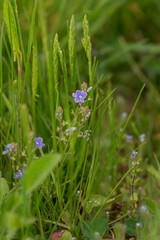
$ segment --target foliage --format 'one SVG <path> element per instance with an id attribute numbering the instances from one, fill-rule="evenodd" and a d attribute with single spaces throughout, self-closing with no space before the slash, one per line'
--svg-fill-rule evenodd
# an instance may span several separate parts
<path id="1" fill-rule="evenodd" d="M 0 2 L 0 26 L 1 30 L 0 39 L 0 141 L 0 223 L 0 239 L 7 240 L 52 239 L 56 236 L 60 239 L 110 239 L 115 238 L 123 240 L 128 237 L 132 237 L 145 240 L 150 239 L 158 240 L 160 234 L 159 229 L 160 213 L 158 188 L 160 176 L 159 149 L 159 105 L 160 99 L 158 79 L 160 74 L 159 65 L 159 14 L 160 10 L 158 0 L 144 0 L 140 1 L 114 0 L 63 1 L 39 0 L 5 0 Z M 57 236 L 63 232 L 63 236 Z"/>

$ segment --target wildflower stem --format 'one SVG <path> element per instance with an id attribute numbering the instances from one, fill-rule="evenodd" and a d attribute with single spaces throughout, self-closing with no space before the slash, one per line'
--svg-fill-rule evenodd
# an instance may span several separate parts
<path id="1" fill-rule="evenodd" d="M 60 132 L 59 130 L 60 138 L 60 150 L 62 153 L 62 124 L 61 117 L 59 121 L 60 123 Z"/>

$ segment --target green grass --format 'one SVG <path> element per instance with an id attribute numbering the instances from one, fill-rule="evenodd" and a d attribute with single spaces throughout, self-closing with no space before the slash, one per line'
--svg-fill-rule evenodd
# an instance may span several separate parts
<path id="1" fill-rule="evenodd" d="M 0 27 L 1 31 L 0 40 L 0 153 L 4 151 L 6 144 L 13 143 L 12 148 L 6 155 L 0 154 L 0 240 L 9 240 L 50 239 L 53 234 L 65 230 L 62 239 L 70 240 L 71 238 L 82 239 L 130 239 L 134 236 L 141 240 L 159 239 L 159 230 L 160 210 L 158 189 L 160 184 L 159 141 L 159 104 L 160 100 L 158 79 L 160 72 L 158 63 L 160 49 L 158 44 L 160 29 L 158 23 L 160 9 L 158 0 L 150 1 L 105 0 L 53 1 L 49 0 L 27 1 L 4 0 L 0 2 Z M 82 90 L 88 92 L 84 104 L 76 103 L 72 95 L 77 90 Z M 45 147 L 37 148 L 34 139 L 42 136 Z M 13 178 L 23 167 L 24 169 L 23 177 Z M 140 141 L 140 136 L 144 132 L 146 136 L 144 141 Z M 138 151 L 137 157 L 133 157 L 132 150 Z M 132 140 L 127 140 L 128 135 L 132 136 Z M 89 87 L 93 87 L 91 91 L 86 91 Z M 121 116 L 126 111 L 126 117 Z M 71 127 L 77 128 L 72 132 Z"/>

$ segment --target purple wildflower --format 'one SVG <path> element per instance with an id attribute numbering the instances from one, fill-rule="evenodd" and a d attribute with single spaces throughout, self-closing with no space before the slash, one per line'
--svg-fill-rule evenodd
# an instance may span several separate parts
<path id="1" fill-rule="evenodd" d="M 85 97 L 86 99 L 87 93 L 83 91 L 77 90 L 75 94 L 74 92 L 72 95 L 75 99 L 74 99 L 76 103 L 80 102 L 84 102 Z"/>
<path id="2" fill-rule="evenodd" d="M 34 138 L 34 140 L 36 144 L 36 146 L 39 148 L 41 148 L 46 145 L 43 143 L 43 138 L 39 137 L 38 138 Z"/>
<path id="3" fill-rule="evenodd" d="M 87 91 L 88 92 L 90 92 L 92 90 L 92 86 L 88 88 Z"/>
<path id="4" fill-rule="evenodd" d="M 8 151 L 13 149 L 13 144 L 11 143 L 9 144 L 7 144 L 4 151 L 3 150 L 2 155 L 4 155 L 8 153 L 10 152 Z"/>
<path id="5" fill-rule="evenodd" d="M 76 131 L 78 129 L 75 127 L 71 127 L 71 131 Z"/>
<path id="6" fill-rule="evenodd" d="M 91 113 L 90 110 L 86 116 L 86 118 L 90 118 L 89 117 Z"/>
<path id="7" fill-rule="evenodd" d="M 20 178 L 24 176 L 23 175 L 22 171 L 19 171 L 19 176 Z"/>
<path id="8" fill-rule="evenodd" d="M 23 177 L 24 169 L 23 167 L 22 169 L 17 172 L 14 174 L 13 173 L 13 178 L 17 178 L 15 179 L 19 178 L 22 178 Z"/>
<path id="9" fill-rule="evenodd" d="M 19 176 L 18 172 L 17 172 L 13 175 L 14 176 L 12 177 L 17 179 Z"/>
<path id="10" fill-rule="evenodd" d="M 77 128 L 75 127 L 71 127 L 70 129 L 66 129 L 65 132 L 65 134 L 68 134 L 77 130 Z"/>
<path id="11" fill-rule="evenodd" d="M 135 158 L 137 156 L 137 152 L 133 150 L 132 151 L 131 158 Z"/>
<path id="12" fill-rule="evenodd" d="M 72 131 L 70 129 L 66 129 L 65 132 L 65 134 L 69 133 L 68 134 Z"/>

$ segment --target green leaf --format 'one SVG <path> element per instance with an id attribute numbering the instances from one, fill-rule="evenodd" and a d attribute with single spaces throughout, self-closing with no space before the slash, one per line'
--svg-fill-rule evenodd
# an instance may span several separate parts
<path id="1" fill-rule="evenodd" d="M 107 230 L 108 223 L 107 220 L 99 216 L 95 218 L 92 223 L 92 228 L 93 226 L 94 231 L 99 233 L 102 234 Z"/>
<path id="2" fill-rule="evenodd" d="M 101 195 L 96 194 L 92 194 L 87 202 L 86 207 L 87 212 L 90 213 L 92 209 L 92 208 L 97 207 L 101 205 L 105 202 L 105 197 Z"/>
<path id="3" fill-rule="evenodd" d="M 157 215 L 159 211 L 160 214 L 160 205 L 155 201 L 149 198 L 143 198 L 143 201 L 149 210 L 153 213 Z"/>
<path id="4" fill-rule="evenodd" d="M 82 226 L 82 231 L 84 236 L 86 236 L 90 239 L 95 240 L 94 231 L 92 228 L 92 226 L 91 222 L 87 221 L 86 220 Z"/>
<path id="5" fill-rule="evenodd" d="M 4 21 L 7 29 L 9 41 L 11 45 L 12 50 L 14 55 L 14 60 L 16 60 L 16 56 L 17 58 L 19 53 L 20 55 L 19 40 L 17 28 L 17 25 L 14 13 L 13 8 L 10 2 L 10 1 L 5 0 L 4 3 L 3 7 L 4 17 Z"/>
<path id="6" fill-rule="evenodd" d="M 5 178 L 0 178 L 0 206 L 4 198 L 8 193 L 9 191 L 9 187 L 7 182 Z"/>
<path id="7" fill-rule="evenodd" d="M 53 169 L 53 168 L 57 166 L 57 165 L 61 159 L 61 155 L 59 154 L 48 154 L 50 155 L 45 155 L 45 156 L 31 163 L 30 167 L 29 168 L 26 172 L 24 176 L 24 186 L 27 194 L 29 194 L 33 191 L 40 185 Z"/>
<path id="8" fill-rule="evenodd" d="M 160 181 L 160 171 L 156 170 L 153 166 L 147 166 L 147 170 L 153 175 L 154 175 L 154 176 L 158 181 L 159 183 Z"/>
<path id="9" fill-rule="evenodd" d="M 11 45 L 11 31 L 10 26 L 9 15 L 8 4 L 8 0 L 4 0 L 3 10 L 4 20 L 6 27 L 8 35 L 8 38 Z"/>
<path id="10" fill-rule="evenodd" d="M 63 235 L 60 239 L 61 240 L 69 240 L 73 237 L 72 236 L 70 232 L 66 230 Z"/>
<path id="11" fill-rule="evenodd" d="M 72 15 L 69 28 L 69 39 L 68 43 L 69 53 L 70 67 L 71 77 L 71 81 L 72 87 L 74 86 L 73 77 L 74 68 L 75 62 L 75 56 L 74 58 L 75 50 L 75 26 L 74 15 Z"/>
<path id="12" fill-rule="evenodd" d="M 86 210 L 89 214 L 91 212 L 93 208 L 101 206 L 106 200 L 106 197 L 103 196 L 98 194 L 91 194 L 91 195 L 88 201 L 87 202 L 86 206 Z M 115 197 L 109 200 L 108 201 L 106 204 L 106 205 L 120 201 L 122 198 L 123 197 L 122 194 L 120 194 Z"/>
<path id="13" fill-rule="evenodd" d="M 33 218 L 27 219 L 26 217 L 22 217 L 21 215 L 10 211 L 5 214 L 5 221 L 7 229 L 7 240 L 13 239 L 14 236 L 18 230 L 19 229 L 20 229 L 30 224 L 33 224 L 34 220 Z"/>
<path id="14" fill-rule="evenodd" d="M 136 223 L 137 223 L 135 219 L 129 218 L 125 220 L 126 229 L 126 233 L 131 236 L 135 236 L 136 234 Z"/>
<path id="15" fill-rule="evenodd" d="M 103 219 L 103 218 L 99 216 L 97 217 L 92 221 L 94 222 L 85 221 L 83 225 L 82 224 L 82 229 L 83 235 L 88 237 L 88 238 L 92 240 L 96 240 L 97 238 L 97 236 L 95 234 L 96 232 L 100 234 L 98 235 L 104 234 L 104 233 L 107 229 L 108 224 L 107 220 Z"/>

